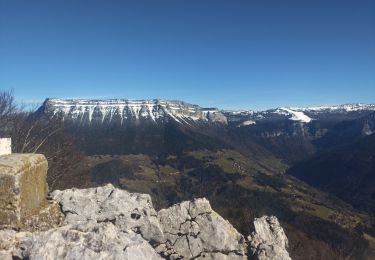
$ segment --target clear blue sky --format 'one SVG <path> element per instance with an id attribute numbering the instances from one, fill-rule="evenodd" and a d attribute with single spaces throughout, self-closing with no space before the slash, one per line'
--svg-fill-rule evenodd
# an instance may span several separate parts
<path id="1" fill-rule="evenodd" d="M 0 0 L 0 89 L 14 88 L 17 98 L 26 102 L 41 101 L 46 97 L 141 98 L 158 98 L 179 99 L 206 106 L 215 106 L 225 108 L 253 108 L 258 109 L 286 105 L 292 106 L 354 102 L 375 103 L 375 0 L 369 0 L 273 0 L 224 0 L 131 0 L 54 0 L 38 1 Z"/>

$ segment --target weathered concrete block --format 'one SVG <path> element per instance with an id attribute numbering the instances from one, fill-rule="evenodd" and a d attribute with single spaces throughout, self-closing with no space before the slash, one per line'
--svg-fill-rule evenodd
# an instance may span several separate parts
<path id="1" fill-rule="evenodd" d="M 38 154 L 13 154 L 0 156 L 0 227 L 20 228 L 27 218 L 34 214 L 38 213 L 41 208 L 45 205 L 48 190 L 46 180 L 48 165 L 46 158 L 42 155 Z"/>
<path id="2" fill-rule="evenodd" d="M 11 138 L 0 138 L 0 155 L 6 155 L 11 154 Z"/>

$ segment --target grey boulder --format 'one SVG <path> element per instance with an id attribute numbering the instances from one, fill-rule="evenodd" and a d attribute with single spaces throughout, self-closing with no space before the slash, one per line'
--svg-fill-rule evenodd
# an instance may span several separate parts
<path id="1" fill-rule="evenodd" d="M 187 259 L 198 259 L 202 258 L 209 259 L 245 259 L 247 246 L 244 238 L 231 224 L 211 209 L 209 201 L 203 198 L 192 201 L 186 201 L 175 205 L 167 209 L 163 209 L 158 212 L 158 217 L 164 233 L 166 240 L 162 250 L 155 249 L 166 256 L 172 256 Z"/>
<path id="2" fill-rule="evenodd" d="M 157 213 L 153 207 L 150 195 L 136 193 L 132 193 L 116 188 L 111 183 L 101 187 L 84 189 L 70 189 L 62 191 L 57 190 L 52 193 L 53 199 L 59 203 L 65 216 L 64 224 L 73 224 L 90 221 L 95 221 L 99 223 L 104 222 L 111 222 L 118 228 L 123 231 L 127 231 L 130 229 L 142 235 L 146 240 L 160 242 L 164 240 L 162 231 L 157 218 Z"/>
<path id="3" fill-rule="evenodd" d="M 263 260 L 291 260 L 291 259 L 287 250 L 288 244 L 288 240 L 278 220 L 275 216 L 262 216 L 264 217 L 254 219 L 253 226 L 254 231 L 248 237 L 250 249 L 249 252 L 253 257 L 254 259 Z"/>
<path id="4" fill-rule="evenodd" d="M 126 232 L 122 232 L 111 223 L 102 223 L 88 222 L 84 224 L 69 225 L 42 232 L 38 232 L 26 238 L 22 242 L 22 248 L 27 248 L 21 255 L 26 259 L 39 259 L 43 260 L 66 259 L 78 259 L 82 260 L 101 259 L 122 259 L 126 260 L 139 259 L 161 259 L 149 243 L 138 234 L 131 231 Z"/>

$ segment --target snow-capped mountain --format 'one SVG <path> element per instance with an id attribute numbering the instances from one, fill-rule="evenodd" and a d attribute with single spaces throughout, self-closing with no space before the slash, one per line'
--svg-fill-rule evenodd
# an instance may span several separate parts
<path id="1" fill-rule="evenodd" d="M 266 121 L 284 120 L 286 119 L 303 123 L 308 123 L 314 120 L 329 119 L 340 119 L 338 120 L 353 119 L 362 116 L 364 116 L 371 112 L 375 111 L 375 104 L 367 104 L 358 103 L 354 104 L 347 104 L 328 106 L 304 107 L 284 107 L 262 111 L 245 110 L 235 111 L 225 111 L 224 113 L 227 117 L 229 122 L 241 123 L 248 120 L 257 121 L 265 120 Z"/>
<path id="2" fill-rule="evenodd" d="M 345 104 L 329 106 L 322 106 L 295 108 L 290 108 L 296 111 L 304 111 L 312 113 L 323 113 L 327 112 L 344 113 L 360 111 L 375 111 L 375 104 L 354 103 L 352 104 Z"/>
<path id="3" fill-rule="evenodd" d="M 229 122 L 240 122 L 239 126 L 248 125 L 251 124 L 242 124 L 249 121 L 252 122 L 261 121 L 268 120 L 266 121 L 284 120 L 286 119 L 298 122 L 305 123 L 310 123 L 313 119 L 305 114 L 303 111 L 294 110 L 290 108 L 281 107 L 281 108 L 272 109 L 264 111 L 254 111 L 250 110 L 248 111 L 226 111 L 225 114 L 227 117 Z"/>
<path id="4" fill-rule="evenodd" d="M 71 120 L 83 125 L 95 123 L 115 123 L 120 125 L 124 125 L 128 122 L 145 122 L 160 123 L 172 120 L 181 124 L 191 124 L 201 122 L 212 123 L 229 124 L 241 127 L 251 126 L 261 121 L 278 121 L 289 120 L 305 124 L 309 123 L 315 120 L 339 120 L 352 119 L 367 115 L 375 110 L 375 104 L 349 104 L 330 106 L 304 107 L 283 107 L 261 111 L 246 110 L 234 111 L 222 110 L 215 108 L 203 108 L 199 106 L 180 101 L 159 99 L 139 100 L 116 99 L 102 100 L 72 99 L 47 99 L 39 110 L 43 114 L 51 118 L 58 117 L 64 120 Z"/>
<path id="5" fill-rule="evenodd" d="M 194 122 L 209 122 L 222 123 L 226 124 L 227 120 L 220 110 L 213 108 L 202 108 L 197 105 L 188 104 L 187 102 L 154 99 L 150 100 L 137 100 L 115 99 L 106 100 L 62 99 L 47 99 L 39 110 L 50 117 L 54 117 L 58 116 L 64 120 L 71 120 L 85 124 L 111 122 L 118 123 L 122 125 L 129 121 L 138 121 L 145 120 L 157 123 L 169 120 L 173 120 L 183 124 L 190 124 Z"/>

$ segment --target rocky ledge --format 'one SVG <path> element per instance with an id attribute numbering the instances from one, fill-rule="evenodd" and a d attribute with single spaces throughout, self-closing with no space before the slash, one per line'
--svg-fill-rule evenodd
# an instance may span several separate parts
<path id="1" fill-rule="evenodd" d="M 255 220 L 252 233 L 246 238 L 241 234 L 226 220 L 212 210 L 208 200 L 203 198 L 184 202 L 158 212 L 153 208 L 150 196 L 145 194 L 131 193 L 108 184 L 102 187 L 83 189 L 72 189 L 61 191 L 55 191 L 51 194 L 54 201 L 60 204 L 61 210 L 64 216 L 61 226 L 44 231 L 27 232 L 8 229 L 0 230 L 0 259 L 204 259 L 276 259 L 285 260 L 290 259 L 287 249 L 288 241 L 286 236 L 276 217 L 263 217 Z"/>

